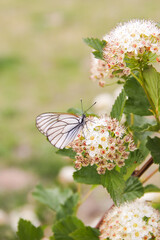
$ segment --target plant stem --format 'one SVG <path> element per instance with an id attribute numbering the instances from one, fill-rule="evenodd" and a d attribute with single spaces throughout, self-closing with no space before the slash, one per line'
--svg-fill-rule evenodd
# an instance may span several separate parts
<path id="1" fill-rule="evenodd" d="M 80 202 L 80 204 L 81 204 L 86 201 L 87 198 L 89 197 L 93 190 L 91 187 L 90 189 L 83 198 Z"/>
<path id="2" fill-rule="evenodd" d="M 142 83 L 140 79 L 131 71 L 131 74 L 140 84 L 142 87 Z"/>
<path id="3" fill-rule="evenodd" d="M 153 158 L 151 157 L 142 167 L 140 170 L 135 170 L 132 174 L 132 176 L 138 177 L 142 177 L 141 176 L 153 163 Z"/>
<path id="4" fill-rule="evenodd" d="M 107 84 L 106 82 L 105 87 L 107 86 L 111 86 L 118 83 L 116 82 L 118 81 L 111 83 Z"/>
<path id="5" fill-rule="evenodd" d="M 132 113 L 130 113 L 131 125 L 132 127 L 134 123 L 134 114 Z"/>
<path id="6" fill-rule="evenodd" d="M 87 198 L 89 197 L 93 190 L 96 186 L 95 184 L 94 186 L 92 186 L 82 199 L 79 201 L 77 208 L 78 209 L 81 204 L 86 201 Z"/>
<path id="7" fill-rule="evenodd" d="M 159 168 L 156 169 L 148 176 L 142 181 L 143 184 L 147 181 L 157 172 L 158 172 Z"/>
<path id="8" fill-rule="evenodd" d="M 140 69 L 140 71 L 142 82 L 142 86 L 144 90 L 150 104 L 152 108 L 154 115 L 156 119 L 157 123 L 159 123 L 159 115 L 158 117 L 157 112 L 154 104 L 150 96 L 151 95 L 149 95 L 144 83 L 144 79 L 142 69 Z"/>

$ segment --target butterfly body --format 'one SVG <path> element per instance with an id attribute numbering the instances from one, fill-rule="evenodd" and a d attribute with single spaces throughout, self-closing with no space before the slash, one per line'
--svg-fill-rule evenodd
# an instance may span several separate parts
<path id="1" fill-rule="evenodd" d="M 36 125 L 39 131 L 46 136 L 51 144 L 57 148 L 62 149 L 64 148 L 72 142 L 83 128 L 86 123 L 86 116 L 84 113 L 80 116 L 74 115 L 76 114 L 62 113 L 43 113 L 36 117 Z"/>

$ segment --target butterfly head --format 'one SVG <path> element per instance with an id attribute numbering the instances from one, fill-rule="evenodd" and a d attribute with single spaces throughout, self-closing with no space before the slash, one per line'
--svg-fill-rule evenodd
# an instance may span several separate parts
<path id="1" fill-rule="evenodd" d="M 81 119 L 81 123 L 85 124 L 86 120 L 86 116 L 83 112 Z"/>

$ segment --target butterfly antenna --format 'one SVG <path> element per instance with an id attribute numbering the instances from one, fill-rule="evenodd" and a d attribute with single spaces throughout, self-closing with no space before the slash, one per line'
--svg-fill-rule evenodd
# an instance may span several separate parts
<path id="1" fill-rule="evenodd" d="M 84 114 L 96 104 L 96 102 L 94 102 L 84 113 Z"/>
<path id="2" fill-rule="evenodd" d="M 83 105 L 82 99 L 80 100 L 81 102 L 81 106 L 82 114 L 84 114 Z"/>

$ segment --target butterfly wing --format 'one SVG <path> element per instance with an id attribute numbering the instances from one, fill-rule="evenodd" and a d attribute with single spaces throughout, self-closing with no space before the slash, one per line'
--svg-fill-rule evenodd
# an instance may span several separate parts
<path id="1" fill-rule="evenodd" d="M 40 115 L 39 115 L 36 120 L 36 125 L 40 132 L 42 132 L 48 139 L 52 145 L 60 149 L 62 149 L 73 141 L 83 127 L 82 118 L 78 116 L 73 114 L 57 113 L 44 113 Z"/>
<path id="2" fill-rule="evenodd" d="M 39 114 L 41 115 L 37 116 L 36 121 L 36 125 L 39 131 L 46 136 L 47 136 L 47 131 L 54 123 L 58 121 L 59 114 L 55 113 L 42 113 L 44 114 Z"/>

